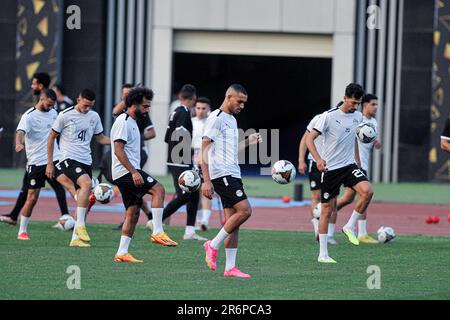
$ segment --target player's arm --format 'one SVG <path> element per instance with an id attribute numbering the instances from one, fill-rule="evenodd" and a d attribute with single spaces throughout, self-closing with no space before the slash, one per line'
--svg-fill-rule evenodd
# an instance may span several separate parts
<path id="1" fill-rule="evenodd" d="M 110 145 L 111 143 L 111 142 L 110 138 L 106 136 L 102 133 L 100 134 L 99 134 L 95 136 L 96 140 L 99 144 L 106 145 Z"/>
<path id="2" fill-rule="evenodd" d="M 202 185 L 202 192 L 205 197 L 211 200 L 213 196 L 214 192 L 214 188 L 211 181 L 208 165 L 209 160 L 208 157 L 208 152 L 213 142 L 211 139 L 207 137 L 203 137 L 202 142 L 202 146 L 200 151 L 201 157 L 201 167 L 204 180 L 203 184 Z"/>
<path id="3" fill-rule="evenodd" d="M 440 146 L 442 150 L 447 152 L 450 153 L 450 140 L 446 140 L 448 139 L 441 138 L 440 145 Z"/>
<path id="4" fill-rule="evenodd" d="M 47 147 L 47 154 L 48 160 L 46 170 L 46 176 L 51 179 L 55 178 L 54 177 L 54 167 L 53 160 L 54 146 L 55 140 L 59 135 L 60 134 L 53 130 L 51 130 L 48 138 Z"/>
<path id="5" fill-rule="evenodd" d="M 444 129 L 441 135 L 441 140 L 440 145 L 442 150 L 447 152 L 450 153 L 450 119 L 449 117 L 446 121 Z"/>
<path id="6" fill-rule="evenodd" d="M 359 147 L 357 138 L 355 138 L 355 161 L 358 167 L 361 168 L 361 163 L 359 151 Z"/>
<path id="7" fill-rule="evenodd" d="M 307 164 L 306 166 L 305 158 L 307 150 L 306 141 L 306 137 L 307 137 L 309 132 L 307 131 L 305 131 L 304 135 L 303 135 L 299 145 L 299 157 L 298 162 L 299 160 L 299 165 L 298 169 L 301 174 L 304 175 L 306 174 Z"/>
<path id="8" fill-rule="evenodd" d="M 144 130 L 144 139 L 146 140 L 150 140 L 155 138 L 156 137 L 156 133 L 154 127 L 151 127 Z"/>
<path id="9" fill-rule="evenodd" d="M 22 152 L 24 149 L 25 148 L 23 142 L 24 144 L 25 132 L 21 130 L 19 130 L 16 132 L 15 145 L 15 151 L 18 153 Z"/>
<path id="10" fill-rule="evenodd" d="M 260 133 L 252 133 L 254 134 L 249 135 L 247 139 L 245 139 L 239 143 L 238 151 L 240 152 L 244 150 L 251 145 L 252 145 L 264 142 Z"/>
<path id="11" fill-rule="evenodd" d="M 114 106 L 112 114 L 114 115 L 112 116 L 118 116 L 124 112 L 125 108 L 125 102 L 126 101 L 122 100 Z"/>
<path id="12" fill-rule="evenodd" d="M 127 156 L 124 149 L 125 145 L 125 141 L 121 140 L 118 140 L 114 141 L 114 153 L 117 158 L 119 161 L 132 175 L 133 180 L 135 185 L 138 187 L 142 186 L 144 183 L 144 181 L 142 177 L 135 167 L 132 165 Z"/>
<path id="13" fill-rule="evenodd" d="M 326 161 L 321 158 L 315 146 L 314 141 L 321 133 L 315 129 L 314 129 L 307 135 L 306 140 L 306 145 L 311 154 L 316 161 L 318 170 L 322 172 L 326 171 Z"/>

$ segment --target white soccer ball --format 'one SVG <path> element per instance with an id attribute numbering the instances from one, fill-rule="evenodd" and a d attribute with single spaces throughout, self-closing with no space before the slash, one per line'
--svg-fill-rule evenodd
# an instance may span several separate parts
<path id="1" fill-rule="evenodd" d="M 286 160 L 281 160 L 276 162 L 272 168 L 272 177 L 275 182 L 279 184 L 288 184 L 294 180 L 296 176 L 296 170 L 293 164 L 290 162 Z"/>
<path id="2" fill-rule="evenodd" d="M 320 219 L 321 215 L 321 203 L 319 202 L 313 209 L 313 217 L 317 219 Z"/>
<path id="3" fill-rule="evenodd" d="M 178 184 L 179 186 L 184 192 L 191 193 L 198 191 L 201 185 L 201 179 L 199 175 L 196 171 L 192 170 L 187 170 L 180 174 L 180 175 L 178 179 Z"/>
<path id="4" fill-rule="evenodd" d="M 75 225 L 75 219 L 71 216 L 67 214 L 62 216 L 61 216 L 59 220 L 59 223 L 64 231 L 68 231 L 73 230 L 73 229 Z"/>
<path id="5" fill-rule="evenodd" d="M 379 243 L 388 244 L 386 243 L 391 243 L 395 240 L 396 236 L 394 231 L 393 228 L 389 227 L 385 227 L 383 226 L 379 228 L 377 232 L 378 238 Z"/>
<path id="6" fill-rule="evenodd" d="M 112 201 L 114 197 L 114 193 L 113 189 L 109 184 L 105 183 L 99 183 L 94 189 L 94 195 L 97 201 L 103 204 L 104 204 L 108 203 Z"/>
<path id="7" fill-rule="evenodd" d="M 375 126 L 371 123 L 367 122 L 364 122 L 357 126 L 356 131 L 357 138 L 358 138 L 360 142 L 365 143 L 371 143 L 376 140 L 377 136 L 377 131 Z"/>

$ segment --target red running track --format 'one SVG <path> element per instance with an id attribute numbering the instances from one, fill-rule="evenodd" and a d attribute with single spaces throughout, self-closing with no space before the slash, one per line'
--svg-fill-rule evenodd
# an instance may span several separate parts
<path id="1" fill-rule="evenodd" d="M 367 226 L 370 233 L 375 233 L 381 225 L 393 227 L 397 234 L 416 234 L 450 236 L 450 222 L 446 219 L 450 213 L 450 205 L 432 205 L 385 203 L 372 203 L 369 208 L 368 222 Z M 252 216 L 241 228 L 245 229 L 276 230 L 307 231 L 312 231 L 312 226 L 310 220 L 309 207 L 277 208 L 254 208 Z M 56 221 L 58 217 L 58 207 L 56 200 L 48 198 L 40 198 L 31 219 L 42 221 Z M 107 223 L 121 223 L 122 215 L 116 212 L 104 212 L 96 211 L 94 206 L 93 212 L 89 215 L 88 222 Z M 352 208 L 349 206 L 339 213 L 336 230 L 340 230 L 350 216 Z M 184 226 L 186 219 L 186 213 L 177 213 L 171 217 L 171 225 Z M 210 226 L 214 228 L 220 226 L 219 212 L 213 211 Z M 426 224 L 424 218 L 428 215 L 438 216 L 440 220 L 439 224 Z M 8 213 L 12 207 L 2 206 L 0 210 L 0 214 Z M 12 198 L 1 198 L 0 201 L 15 203 L 16 199 Z M 140 220 L 142 224 L 146 222 L 145 216 L 141 215 Z M 69 199 L 69 206 L 74 207 L 74 202 Z M 115 198 L 114 203 L 120 203 L 120 199 Z"/>

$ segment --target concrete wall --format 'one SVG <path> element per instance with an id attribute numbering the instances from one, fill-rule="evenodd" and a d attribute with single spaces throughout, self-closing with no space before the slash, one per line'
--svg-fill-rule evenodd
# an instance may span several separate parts
<path id="1" fill-rule="evenodd" d="M 170 102 L 171 87 L 173 40 L 174 31 L 179 30 L 251 32 L 283 34 L 284 33 L 304 35 L 331 35 L 333 40 L 332 103 L 336 103 L 342 98 L 345 86 L 353 80 L 354 42 L 354 33 L 356 4 L 356 0 L 202 0 L 153 0 L 152 77 L 151 85 L 156 94 L 152 112 L 152 119 L 156 126 L 158 137 L 150 143 L 150 157 L 146 169 L 153 174 L 166 174 L 165 158 L 167 153 L 166 146 L 162 140 L 169 114 L 168 106 Z"/>

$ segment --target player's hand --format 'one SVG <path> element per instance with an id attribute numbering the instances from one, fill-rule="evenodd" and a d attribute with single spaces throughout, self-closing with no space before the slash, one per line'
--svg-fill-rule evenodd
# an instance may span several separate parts
<path id="1" fill-rule="evenodd" d="M 326 172 L 328 170 L 326 166 L 326 161 L 322 159 L 317 162 L 317 167 L 320 172 Z"/>
<path id="2" fill-rule="evenodd" d="M 249 138 L 249 145 L 258 144 L 258 143 L 262 143 L 263 141 L 262 137 L 260 133 L 255 133 L 250 135 L 249 134 L 248 140 Z"/>
<path id="3" fill-rule="evenodd" d="M 15 149 L 16 152 L 19 153 L 23 151 L 24 149 L 24 145 L 22 144 L 16 144 Z"/>
<path id="4" fill-rule="evenodd" d="M 211 200 L 212 200 L 214 193 L 214 189 L 213 185 L 211 181 L 205 181 L 202 185 L 201 190 L 203 195 L 207 198 Z"/>
<path id="5" fill-rule="evenodd" d="M 46 176 L 50 179 L 54 179 L 54 164 L 52 163 L 48 163 L 46 167 Z"/>
<path id="6" fill-rule="evenodd" d="M 376 140 L 374 143 L 374 148 L 377 149 L 381 149 L 382 145 L 380 141 Z"/>
<path id="7" fill-rule="evenodd" d="M 140 187 L 144 185 L 144 181 L 140 173 L 138 172 L 136 172 L 132 174 L 133 181 L 136 187 Z"/>
<path id="8" fill-rule="evenodd" d="M 306 174 L 307 166 L 305 162 L 303 161 L 304 162 L 299 162 L 298 170 L 300 174 L 304 175 Z"/>

